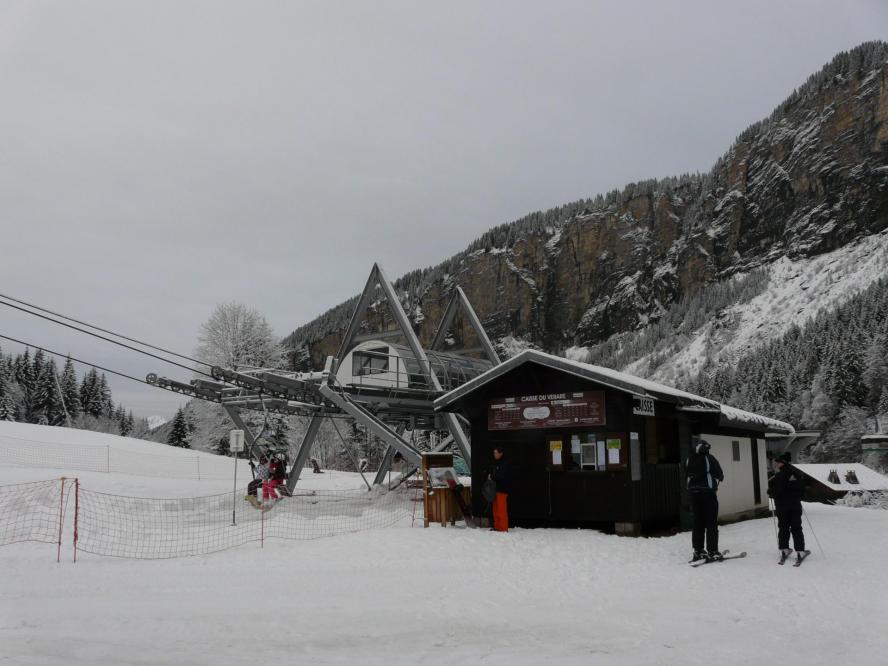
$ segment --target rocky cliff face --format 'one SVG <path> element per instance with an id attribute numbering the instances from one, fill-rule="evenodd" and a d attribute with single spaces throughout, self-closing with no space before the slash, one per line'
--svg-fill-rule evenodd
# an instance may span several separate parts
<path id="1" fill-rule="evenodd" d="M 551 351 L 600 341 L 615 333 L 635 329 L 657 319 L 664 307 L 712 282 L 784 257 L 796 258 L 824 253 L 888 227 L 888 44 L 876 41 L 839 55 L 782 103 L 770 117 L 745 130 L 708 174 L 634 184 L 619 192 L 559 208 L 560 217 L 537 213 L 546 223 L 506 225 L 490 232 L 465 252 L 435 268 L 410 274 L 395 283 L 422 341 L 430 341 L 454 285 L 462 285 L 493 340 L 513 336 Z M 288 345 L 301 351 L 294 358 L 295 367 L 320 367 L 326 354 L 334 354 L 355 301 L 342 304 L 288 337 Z M 468 328 L 457 321 L 454 342 L 470 341 Z"/>

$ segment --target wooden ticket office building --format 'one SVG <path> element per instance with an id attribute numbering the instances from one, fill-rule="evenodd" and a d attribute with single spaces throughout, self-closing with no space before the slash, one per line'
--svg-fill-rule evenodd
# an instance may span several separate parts
<path id="1" fill-rule="evenodd" d="M 726 479 L 719 491 L 721 521 L 731 521 L 767 512 L 767 478 L 766 433 L 792 434 L 792 425 L 723 405 L 718 402 L 624 373 L 528 349 L 436 400 L 435 409 L 462 413 L 471 424 L 473 509 L 480 516 L 487 509 L 480 489 L 493 462 L 492 449 L 502 445 L 511 469 L 514 490 L 509 499 L 510 523 L 520 526 L 590 526 L 627 534 L 689 526 L 690 514 L 682 466 L 697 438 L 706 438 L 724 470 Z"/>

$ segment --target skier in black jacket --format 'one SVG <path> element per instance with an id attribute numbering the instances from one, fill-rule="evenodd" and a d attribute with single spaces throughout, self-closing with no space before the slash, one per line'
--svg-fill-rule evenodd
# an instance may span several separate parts
<path id="1" fill-rule="evenodd" d="M 791 533 L 794 547 L 798 557 L 805 552 L 805 544 L 802 526 L 802 501 L 805 489 L 805 477 L 790 464 L 791 460 L 791 455 L 787 452 L 777 457 L 774 462 L 776 473 L 770 477 L 768 485 L 768 494 L 774 501 L 778 524 L 778 547 L 781 552 L 781 564 L 792 552 L 789 548 L 789 538 Z"/>
<path id="2" fill-rule="evenodd" d="M 717 493 L 718 485 L 724 478 L 723 472 L 716 458 L 709 453 L 711 446 L 707 441 L 700 439 L 696 445 L 693 452 L 686 461 L 687 490 L 689 491 L 693 516 L 692 544 L 693 548 L 692 562 L 703 559 L 718 560 L 723 558 L 718 549 L 718 504 Z M 704 551 L 704 535 L 706 548 Z"/>

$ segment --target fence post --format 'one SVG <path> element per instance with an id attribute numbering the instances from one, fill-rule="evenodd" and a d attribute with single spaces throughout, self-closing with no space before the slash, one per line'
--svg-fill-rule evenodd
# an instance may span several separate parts
<path id="1" fill-rule="evenodd" d="M 198 456 L 196 457 L 197 469 L 197 477 L 199 481 L 201 479 L 200 472 L 200 457 Z"/>
<path id="2" fill-rule="evenodd" d="M 59 517 L 58 549 L 57 550 L 57 563 L 60 563 L 60 553 L 62 540 L 63 520 L 63 504 L 66 477 L 60 477 L 60 494 Z"/>
<path id="3" fill-rule="evenodd" d="M 77 560 L 78 525 L 79 527 L 79 478 L 75 478 L 75 505 L 74 524 L 73 543 L 74 555 L 73 560 L 75 564 Z"/>
<path id="4" fill-rule="evenodd" d="M 260 547 L 264 549 L 264 519 L 265 511 L 260 509 L 260 521 L 261 525 L 260 542 Z"/>
<path id="5" fill-rule="evenodd" d="M 110 473 L 110 445 L 106 445 L 106 473 Z"/>

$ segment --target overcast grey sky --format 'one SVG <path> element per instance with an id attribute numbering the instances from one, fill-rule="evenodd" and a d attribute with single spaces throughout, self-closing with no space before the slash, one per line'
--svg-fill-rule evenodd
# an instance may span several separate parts
<path id="1" fill-rule="evenodd" d="M 863 41 L 887 37 L 888 3 L 882 1 L 598 2 L 176 2 L 10 2 L 0 4 L 0 291 L 190 354 L 200 325 L 219 301 L 237 300 L 260 309 L 281 336 L 360 290 L 374 260 L 393 278 L 456 253 L 490 226 L 637 180 L 708 169 L 744 127 L 762 117 L 832 56 Z M 1 307 L 0 332 L 140 376 L 151 371 L 185 379 L 187 373 Z M 173 394 L 112 377 L 114 396 L 141 415 L 170 413 L 180 400 Z"/>

